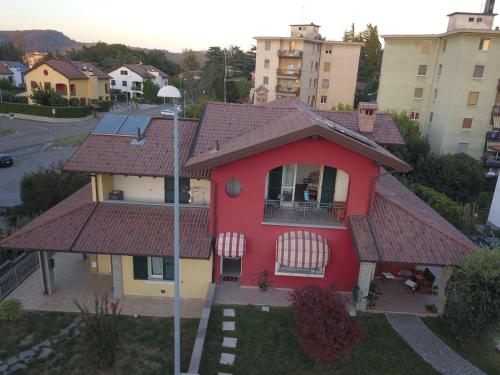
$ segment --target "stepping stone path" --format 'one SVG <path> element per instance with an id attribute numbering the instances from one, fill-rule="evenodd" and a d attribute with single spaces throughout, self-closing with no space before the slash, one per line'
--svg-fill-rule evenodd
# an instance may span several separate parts
<path id="1" fill-rule="evenodd" d="M 264 312 L 269 312 L 270 310 L 269 306 L 262 306 L 261 310 Z"/>
<path id="2" fill-rule="evenodd" d="M 233 366 L 236 356 L 235 354 L 223 352 L 220 357 L 219 364 L 227 366 Z M 222 344 L 223 348 L 236 349 L 237 342 L 237 338 L 231 337 L 224 337 Z M 236 329 L 234 321 L 223 321 L 222 331 L 235 331 Z M 235 318 L 235 309 L 223 309 L 223 318 Z M 231 375 L 230 373 L 222 372 L 218 372 L 218 375 Z"/>
<path id="3" fill-rule="evenodd" d="M 77 334 L 77 328 L 83 324 L 80 317 L 76 317 L 69 326 L 61 330 L 57 335 L 53 336 L 39 344 L 32 347 L 22 352 L 3 361 L 0 361 L 0 375 L 8 375 L 18 370 L 27 368 L 27 364 L 34 359 L 38 359 L 42 360 L 47 358 L 47 357 L 54 352 L 53 345 L 64 337 L 69 335 L 72 333 Z"/>

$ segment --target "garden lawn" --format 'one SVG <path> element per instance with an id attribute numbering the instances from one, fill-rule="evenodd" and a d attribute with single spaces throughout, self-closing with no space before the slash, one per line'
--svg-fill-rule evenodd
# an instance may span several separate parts
<path id="1" fill-rule="evenodd" d="M 87 344 L 83 337 L 67 337 L 54 346 L 54 353 L 45 360 L 36 360 L 30 363 L 26 369 L 15 373 L 26 375 L 30 374 L 45 375 L 86 375 L 90 374 L 94 375 L 115 374 L 151 375 L 173 373 L 173 318 L 167 318 L 118 316 L 119 329 L 121 333 L 120 348 L 117 353 L 114 366 L 109 369 L 101 369 L 94 365 L 95 362 L 87 350 Z M 182 363 L 181 370 L 186 371 L 189 363 L 198 325 L 198 319 L 182 319 L 181 324 L 181 351 Z"/>
<path id="2" fill-rule="evenodd" d="M 72 148 L 77 147 L 83 143 L 87 136 L 87 134 L 81 134 L 79 135 L 71 136 L 55 140 L 54 145 L 54 146 L 59 147 L 68 147 Z"/>
<path id="3" fill-rule="evenodd" d="M 500 352 L 495 349 L 492 343 L 478 343 L 462 344 L 456 341 L 448 332 L 442 319 L 438 318 L 426 317 L 422 319 L 427 326 L 444 342 L 464 358 L 480 369 L 488 374 L 500 374 Z"/>
<path id="4" fill-rule="evenodd" d="M 223 336 L 222 325 L 223 320 L 229 321 L 233 318 L 223 319 L 222 309 L 229 307 L 217 305 L 212 309 L 203 355 L 200 374 L 209 375 L 225 372 L 241 375 L 248 374 L 271 375 L 286 374 L 290 375 L 357 374 L 379 374 L 383 375 L 400 374 L 438 374 L 435 370 L 413 351 L 391 327 L 383 314 L 364 314 L 360 316 L 366 336 L 358 347 L 329 366 L 321 365 L 313 362 L 302 352 L 296 339 L 291 330 L 293 326 L 293 317 L 291 309 L 272 307 L 269 313 L 261 311 L 260 307 L 252 306 L 230 306 L 236 310 L 236 332 L 225 332 L 225 336 L 238 338 L 236 350 L 222 347 Z M 221 351 L 237 354 L 234 366 L 219 365 Z"/>
<path id="5" fill-rule="evenodd" d="M 8 321 L 0 321 L 0 360 L 3 360 L 22 351 L 42 342 L 51 336 L 58 334 L 60 330 L 66 328 L 73 320 L 77 314 L 73 314 L 50 312 L 35 312 L 23 311 L 20 319 L 14 322 Z"/>

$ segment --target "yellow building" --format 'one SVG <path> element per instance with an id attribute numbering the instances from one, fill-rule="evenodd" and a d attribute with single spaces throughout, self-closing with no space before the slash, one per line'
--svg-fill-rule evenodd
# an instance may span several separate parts
<path id="1" fill-rule="evenodd" d="M 99 100 L 110 100 L 110 76 L 92 64 L 78 61 L 48 60 L 43 63 L 31 69 L 25 73 L 25 79 L 28 97 L 29 98 L 35 88 L 39 86 L 52 89 L 67 99 L 77 98 L 82 105 L 90 104 L 94 101 Z M 33 104 L 33 100 L 29 99 L 30 104 Z"/>
<path id="2" fill-rule="evenodd" d="M 291 25 L 291 37 L 254 37 L 257 41 L 255 77 L 254 103 L 259 104 L 284 97 L 294 97 L 319 109 L 326 110 L 331 110 L 334 105 L 342 104 L 353 105 L 356 85 L 360 51 L 362 43 L 352 42 L 340 42 L 323 40 L 319 32 L 319 25 L 309 24 Z"/>
<path id="3" fill-rule="evenodd" d="M 449 19 L 447 32 L 441 34 L 419 35 L 384 35 L 385 44 L 377 102 L 382 110 L 407 111 L 411 118 L 419 122 L 423 134 L 428 137 L 433 151 L 439 153 L 451 153 L 464 152 L 477 159 L 483 155 L 483 151 L 490 152 L 489 148 L 485 146 L 485 138 L 491 137 L 491 115 L 494 104 L 500 100 L 498 93 L 500 74 L 500 32 L 497 28 L 493 30 L 494 15 L 492 11 L 492 4 L 488 0 L 484 13 L 465 13 L 457 12 L 448 15 Z"/>

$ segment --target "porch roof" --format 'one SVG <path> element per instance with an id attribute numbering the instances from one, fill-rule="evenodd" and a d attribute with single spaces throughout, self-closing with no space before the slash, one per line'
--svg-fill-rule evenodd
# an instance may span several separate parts
<path id="1" fill-rule="evenodd" d="M 355 247 L 360 261 L 378 262 L 405 263 L 442 266 L 458 264 L 461 258 L 478 248 L 468 238 L 400 183 L 391 175 L 382 175 L 379 180 L 370 216 L 352 216 L 348 218 L 353 237 Z"/>
<path id="2" fill-rule="evenodd" d="M 0 242 L 0 248 L 11 248 L 27 251 L 50 251 L 123 255 L 162 256 L 173 256 L 173 206 L 158 206 L 124 203 L 97 203 L 91 200 L 90 185 L 87 185 L 15 233 Z M 206 259 L 210 258 L 212 237 L 209 231 L 209 209 L 202 207 L 181 207 L 180 215 L 181 219 L 180 232 L 181 258 Z"/>

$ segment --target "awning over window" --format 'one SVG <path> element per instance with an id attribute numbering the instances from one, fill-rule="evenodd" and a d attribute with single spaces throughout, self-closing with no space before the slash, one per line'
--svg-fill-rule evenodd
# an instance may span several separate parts
<path id="1" fill-rule="evenodd" d="M 216 246 L 218 255 L 228 257 L 240 257 L 243 255 L 245 248 L 245 238 L 244 234 L 233 232 L 226 232 L 218 234 L 217 242 Z"/>
<path id="2" fill-rule="evenodd" d="M 329 260 L 329 247 L 327 241 L 320 235 L 313 232 L 301 231 L 292 231 L 281 234 L 276 241 L 276 259 L 279 264 L 290 268 L 313 269 L 322 267 L 327 265 Z"/>

